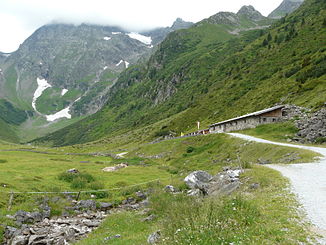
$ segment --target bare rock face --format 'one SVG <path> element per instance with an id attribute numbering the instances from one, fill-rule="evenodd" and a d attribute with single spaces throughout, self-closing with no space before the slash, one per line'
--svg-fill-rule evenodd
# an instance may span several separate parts
<path id="1" fill-rule="evenodd" d="M 283 17 L 287 14 L 289 14 L 293 12 L 298 8 L 299 8 L 304 1 L 305 0 L 284 0 L 275 10 L 268 15 L 269 18 L 278 19 L 282 18 Z"/>

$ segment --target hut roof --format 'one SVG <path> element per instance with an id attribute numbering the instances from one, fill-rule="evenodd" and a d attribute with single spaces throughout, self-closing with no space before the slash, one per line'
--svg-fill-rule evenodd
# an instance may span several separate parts
<path id="1" fill-rule="evenodd" d="M 237 121 L 237 120 L 246 118 L 254 116 L 258 116 L 278 109 L 284 108 L 284 105 L 278 105 L 280 106 L 275 106 L 270 108 L 258 111 L 248 114 L 238 117 L 230 119 L 220 122 L 210 125 L 210 127 L 211 127 L 223 124 L 228 122 Z"/>

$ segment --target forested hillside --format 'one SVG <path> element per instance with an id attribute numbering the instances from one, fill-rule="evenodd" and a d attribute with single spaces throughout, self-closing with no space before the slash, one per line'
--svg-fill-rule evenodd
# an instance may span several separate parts
<path id="1" fill-rule="evenodd" d="M 197 121 L 203 122 L 203 126 L 224 119 L 271 106 L 277 103 L 292 103 L 317 109 L 322 106 L 326 100 L 326 50 L 325 46 L 326 34 L 326 2 L 322 0 L 307 0 L 297 11 L 273 24 L 269 29 L 248 30 L 253 28 L 242 20 L 233 25 L 228 23 L 204 21 L 198 23 L 189 29 L 172 32 L 162 44 L 146 65 L 136 65 L 131 67 L 122 74 L 110 93 L 106 106 L 98 113 L 73 125 L 38 140 L 38 142 L 49 142 L 55 145 L 63 145 L 81 143 L 139 128 L 173 116 L 162 128 L 158 128 L 149 135 L 149 139 L 172 132 L 178 133 L 193 130 Z"/>

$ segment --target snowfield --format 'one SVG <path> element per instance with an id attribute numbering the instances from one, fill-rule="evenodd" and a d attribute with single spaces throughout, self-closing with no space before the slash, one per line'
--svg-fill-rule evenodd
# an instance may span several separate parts
<path id="1" fill-rule="evenodd" d="M 107 36 L 103 38 L 106 42 L 107 41 L 111 40 L 111 37 L 107 37 Z"/>
<path id="2" fill-rule="evenodd" d="M 147 36 L 145 36 L 135 32 L 132 32 L 127 34 L 130 38 L 135 39 L 147 45 L 151 45 L 152 41 L 152 38 Z"/>
<path id="3" fill-rule="evenodd" d="M 60 118 L 64 118 L 71 119 L 71 114 L 69 113 L 70 109 L 70 107 L 68 107 L 54 114 L 50 115 L 46 115 L 46 117 L 47 121 L 52 122 Z"/>
<path id="4" fill-rule="evenodd" d="M 61 96 L 63 96 L 69 91 L 67 89 L 63 89 L 61 93 Z"/>
<path id="5" fill-rule="evenodd" d="M 36 101 L 42 94 L 46 89 L 52 87 L 48 82 L 44 79 L 37 78 L 37 81 L 38 87 L 34 93 L 33 99 L 32 102 L 32 106 L 35 111 L 39 113 L 36 108 Z"/>

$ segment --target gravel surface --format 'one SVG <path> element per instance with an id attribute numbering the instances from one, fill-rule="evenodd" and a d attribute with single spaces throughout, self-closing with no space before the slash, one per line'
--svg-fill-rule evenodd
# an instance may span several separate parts
<path id="1" fill-rule="evenodd" d="M 230 133 L 230 135 L 251 141 L 291 147 L 309 150 L 319 153 L 324 156 L 317 162 L 297 164 L 279 165 L 271 164 L 267 166 L 270 167 L 281 172 L 286 177 L 290 179 L 293 191 L 297 195 L 300 202 L 303 206 L 311 222 L 320 229 L 322 233 L 326 234 L 326 148 L 305 146 L 274 142 L 236 133 Z M 326 244 L 324 240 L 321 244 Z"/>

